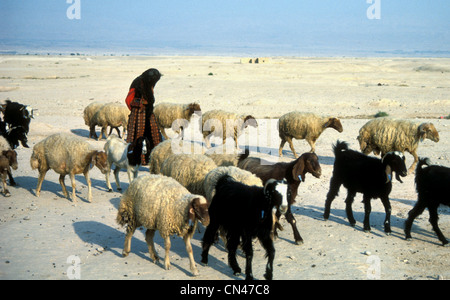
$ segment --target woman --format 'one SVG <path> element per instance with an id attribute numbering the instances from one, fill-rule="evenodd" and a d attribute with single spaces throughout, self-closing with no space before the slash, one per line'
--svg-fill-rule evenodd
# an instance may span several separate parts
<path id="1" fill-rule="evenodd" d="M 128 95 L 125 101 L 127 106 L 131 111 L 129 118 L 127 130 L 127 142 L 131 143 L 141 136 L 147 137 L 150 142 L 146 156 L 142 155 L 142 165 L 147 165 L 150 151 L 158 144 L 162 141 L 161 133 L 159 132 L 155 117 L 153 113 L 153 108 L 155 100 L 154 95 L 154 88 L 161 76 L 160 72 L 156 69 L 151 68 L 144 72 L 132 82 Z"/>

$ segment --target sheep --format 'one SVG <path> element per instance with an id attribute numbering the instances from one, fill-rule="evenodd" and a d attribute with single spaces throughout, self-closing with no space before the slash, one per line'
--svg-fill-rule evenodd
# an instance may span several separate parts
<path id="1" fill-rule="evenodd" d="M 335 117 L 324 117 L 318 116 L 312 113 L 304 113 L 295 111 L 282 115 L 278 122 L 279 135 L 281 139 L 279 150 L 279 156 L 282 157 L 282 149 L 287 141 L 296 159 L 298 156 L 292 143 L 292 139 L 304 139 L 307 141 L 311 148 L 310 152 L 315 152 L 315 143 L 319 137 L 326 128 L 332 128 L 336 130 L 340 133 L 343 132 L 343 127 L 339 119 Z"/>
<path id="2" fill-rule="evenodd" d="M 128 118 L 130 113 L 129 109 L 125 106 L 121 104 L 117 103 L 107 103 L 99 108 L 92 117 L 89 122 L 90 126 L 90 133 L 95 132 L 95 125 L 102 127 L 98 140 L 101 140 L 104 134 L 106 137 L 106 130 L 108 126 L 112 127 L 111 130 L 115 127 L 120 137 L 120 133 L 117 127 L 123 126 L 123 136 L 124 138 L 128 122 Z"/>
<path id="3" fill-rule="evenodd" d="M 1 153 L 8 158 L 10 168 L 7 168 L 7 172 L 9 179 L 10 184 L 11 186 L 15 186 L 16 184 L 11 172 L 11 167 L 13 170 L 17 170 L 18 166 L 17 157 L 17 152 L 11 148 L 11 147 L 8 141 L 2 136 L 0 136 L 0 153 Z"/>
<path id="4" fill-rule="evenodd" d="M 209 207 L 210 223 L 206 229 L 202 242 L 202 257 L 201 262 L 206 265 L 208 264 L 208 254 L 211 246 L 215 240 L 216 234 L 219 229 L 225 233 L 227 238 L 226 245 L 228 252 L 228 262 L 235 276 L 242 272 L 236 260 L 236 250 L 242 239 L 242 248 L 246 257 L 246 263 L 245 274 L 247 280 L 253 280 L 252 268 L 253 248 L 252 243 L 252 239 L 257 237 L 265 250 L 268 260 L 264 277 L 270 281 L 273 277 L 273 262 L 275 255 L 275 250 L 271 236 L 273 220 L 272 211 L 275 208 L 283 212 L 287 211 L 287 184 L 281 181 L 271 180 L 266 183 L 264 187 L 254 186 L 249 186 L 236 181 L 228 175 L 224 175 L 217 181 L 216 188 L 216 192 Z"/>
<path id="5" fill-rule="evenodd" d="M 217 166 L 237 166 L 238 162 L 239 156 L 242 152 L 241 150 L 236 150 L 234 147 L 230 149 L 227 145 L 220 145 L 213 148 L 208 149 L 204 154 L 209 157 L 213 159 Z"/>
<path id="6" fill-rule="evenodd" d="M 414 161 L 408 170 L 408 173 L 412 173 L 418 161 L 417 148 L 418 150 L 419 142 L 427 138 L 435 142 L 439 142 L 439 135 L 436 129 L 432 123 L 422 123 L 420 124 L 406 120 L 399 120 L 386 117 L 381 117 L 369 121 L 361 127 L 357 139 L 359 142 L 361 151 L 366 154 L 373 152 L 377 155 L 381 153 L 382 157 L 388 152 L 395 151 L 399 151 L 403 153 L 407 151 L 414 157 Z"/>
<path id="7" fill-rule="evenodd" d="M 244 153 L 239 157 L 238 167 L 250 172 L 261 178 L 262 182 L 265 183 L 272 178 L 279 180 L 286 179 L 288 186 L 288 208 L 285 214 L 286 219 L 291 226 L 293 231 L 295 243 L 298 245 L 303 244 L 303 240 L 297 228 L 295 218 L 291 211 L 291 205 L 295 203 L 295 201 L 300 183 L 305 181 L 307 172 L 311 174 L 316 178 L 320 178 L 321 174 L 321 167 L 318 160 L 318 156 L 314 153 L 304 153 L 297 159 L 290 162 L 282 162 L 274 163 L 264 162 L 261 158 L 249 157 L 249 152 L 247 148 Z M 274 229 L 274 236 L 277 236 L 276 226 Z M 280 219 L 280 214 L 276 214 L 277 219 Z M 282 228 L 280 224 L 278 227 Z"/>
<path id="8" fill-rule="evenodd" d="M 431 161 L 427 158 L 420 158 L 417 165 L 415 177 L 416 189 L 418 196 L 417 202 L 413 209 L 409 212 L 409 216 L 405 223 L 404 231 L 406 239 L 411 241 L 411 229 L 414 219 L 421 214 L 427 207 L 430 215 L 429 221 L 443 246 L 447 246 L 450 244 L 441 231 L 438 225 L 438 214 L 437 210 L 440 204 L 450 206 L 450 184 L 450 168 L 436 165 L 431 165 Z"/>
<path id="9" fill-rule="evenodd" d="M 152 174 L 160 174 L 161 165 L 167 158 L 173 154 L 201 154 L 205 152 L 203 148 L 200 144 L 186 142 L 175 139 L 170 139 L 162 142 L 152 149 L 149 158 L 149 172 Z"/>
<path id="10" fill-rule="evenodd" d="M 198 103 L 181 104 L 169 103 L 162 103 L 155 105 L 154 110 L 153 110 L 159 130 L 165 139 L 169 139 L 165 131 L 166 128 L 174 128 L 174 126 L 181 129 L 181 137 L 183 138 L 183 132 L 184 128 L 182 123 L 185 119 L 188 123 L 190 121 L 193 114 L 201 115 L 201 109 Z M 180 133 L 178 130 L 177 133 Z"/>
<path id="11" fill-rule="evenodd" d="M 118 192 L 122 190 L 120 186 L 119 173 L 120 169 L 126 169 L 128 177 L 130 183 L 137 177 L 139 168 L 141 165 L 141 155 L 147 155 L 147 146 L 150 143 L 146 137 L 140 137 L 132 143 L 127 143 L 115 135 L 110 135 L 107 140 L 104 146 L 104 149 L 107 156 L 108 168 L 106 174 L 106 183 L 109 193 L 112 189 L 109 178 L 111 167 L 115 164 L 114 174 Z"/>
<path id="12" fill-rule="evenodd" d="M 205 192 L 203 187 L 205 176 L 213 169 L 217 167 L 217 166 L 211 158 L 201 154 L 175 154 L 168 157 L 163 163 L 161 167 L 160 174 L 174 178 L 190 191 L 191 193 L 205 196 Z"/>
<path id="13" fill-rule="evenodd" d="M 169 253 L 171 244 L 170 239 L 171 235 L 176 234 L 184 239 L 187 251 L 190 261 L 190 269 L 194 276 L 198 275 L 198 271 L 193 257 L 193 253 L 190 240 L 195 232 L 198 220 L 206 227 L 209 223 L 209 219 L 208 206 L 205 198 L 199 195 L 192 194 L 175 180 L 166 176 L 150 174 L 141 176 L 135 179 L 124 194 L 121 199 L 116 220 L 119 225 L 123 226 L 127 225 L 125 241 L 122 254 L 124 257 L 128 256 L 131 246 L 131 239 L 136 229 L 141 226 L 147 228 L 145 239 L 148 245 L 149 253 L 152 260 L 157 263 L 159 259 L 155 250 L 153 239 L 156 230 L 158 230 L 165 243 L 165 256 L 164 265 L 166 270 L 170 269 L 170 264 Z"/>
<path id="14" fill-rule="evenodd" d="M 89 138 L 93 138 L 96 139 L 98 138 L 96 134 L 95 129 L 96 124 L 95 123 L 92 127 L 91 125 L 92 119 L 94 115 L 105 103 L 99 102 L 93 102 L 86 106 L 83 112 L 83 118 L 85 123 L 89 128 Z"/>
<path id="15" fill-rule="evenodd" d="M 232 166 L 220 166 L 210 171 L 205 177 L 203 185 L 206 199 L 210 204 L 215 194 L 216 186 L 218 180 L 225 175 L 228 175 L 236 181 L 251 186 L 251 185 L 263 187 L 263 183 L 261 179 L 255 175 L 248 171 Z"/>
<path id="16" fill-rule="evenodd" d="M 8 175 L 10 179 L 11 177 L 11 167 L 12 167 L 17 170 L 17 155 L 15 151 L 13 150 L 3 150 L 0 155 L 0 176 L 3 186 L 3 195 L 8 198 L 11 194 L 7 188 L 6 179 Z"/>
<path id="17" fill-rule="evenodd" d="M 43 181 L 47 171 L 53 169 L 56 173 L 60 174 L 59 181 L 65 197 L 68 198 L 68 194 L 64 182 L 65 175 L 69 175 L 72 183 L 72 201 L 76 204 L 75 174 L 83 173 L 86 179 L 88 186 L 88 202 L 92 202 L 91 181 L 89 177 L 89 171 L 94 165 L 98 167 L 103 174 L 108 170 L 106 153 L 102 151 L 98 151 L 92 148 L 92 146 L 83 139 L 79 137 L 64 133 L 60 133 L 51 135 L 37 143 L 34 147 L 30 160 L 31 169 L 38 169 L 39 173 L 38 181 L 36 191 L 36 196 L 39 197 Z"/>
<path id="18" fill-rule="evenodd" d="M 329 218 L 331 203 L 338 194 L 340 186 L 343 184 L 347 190 L 346 207 L 347 216 L 351 226 L 355 226 L 356 222 L 353 216 L 352 205 L 356 193 L 362 193 L 365 212 L 364 223 L 364 231 L 369 232 L 371 229 L 370 224 L 371 198 L 380 198 L 385 209 L 386 216 L 384 223 L 384 230 L 387 235 L 390 235 L 391 231 L 390 223 L 391 207 L 389 199 L 389 195 L 392 189 L 392 173 L 396 172 L 396 179 L 401 182 L 400 176 L 405 177 L 407 174 L 404 155 L 400 152 L 388 152 L 381 160 L 375 157 L 371 157 L 357 151 L 350 150 L 347 143 L 338 140 L 333 149 L 335 155 L 335 159 L 332 177 L 330 181 L 330 187 L 326 198 L 324 216 L 325 221 Z"/>
<path id="19" fill-rule="evenodd" d="M 257 127 L 258 125 L 256 119 L 250 115 L 246 115 L 240 116 L 234 113 L 228 112 L 221 110 L 212 110 L 208 111 L 202 115 L 201 123 L 202 133 L 206 143 L 206 148 L 211 148 L 210 139 L 211 136 L 215 136 L 222 137 L 224 145 L 227 137 L 232 137 L 234 140 L 236 145 L 236 149 L 239 149 L 238 143 L 237 139 L 248 126 Z"/>

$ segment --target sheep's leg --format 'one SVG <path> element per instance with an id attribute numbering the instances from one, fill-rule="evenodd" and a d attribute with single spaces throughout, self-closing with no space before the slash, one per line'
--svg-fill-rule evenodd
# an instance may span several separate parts
<path id="1" fill-rule="evenodd" d="M 71 182 L 72 188 L 72 200 L 75 204 L 77 202 L 76 195 L 76 190 L 75 175 L 71 173 L 72 174 L 69 174 Z"/>
<path id="2" fill-rule="evenodd" d="M 16 184 L 15 180 L 14 179 L 10 170 L 8 170 L 7 173 L 9 180 L 9 182 L 11 186 L 15 186 Z"/>
<path id="3" fill-rule="evenodd" d="M 232 235 L 227 235 L 227 242 L 228 258 L 228 262 L 233 271 L 233 275 L 239 275 L 241 272 L 241 268 L 240 268 L 236 259 L 236 253 L 238 245 L 239 245 L 240 239 L 239 235 L 235 235 L 231 234 Z"/>
<path id="4" fill-rule="evenodd" d="M 437 210 L 438 206 L 429 206 L 428 208 L 430 217 L 429 220 L 429 221 L 431 224 L 440 241 L 442 242 L 443 246 L 445 246 L 449 243 L 441 231 L 438 225 L 438 214 Z"/>
<path id="5" fill-rule="evenodd" d="M 156 252 L 153 239 L 155 234 L 156 230 L 152 229 L 147 229 L 145 239 L 147 243 L 150 257 L 153 261 L 156 264 L 159 260 L 159 258 Z"/>
<path id="6" fill-rule="evenodd" d="M 92 202 L 92 190 L 91 181 L 89 175 L 89 170 L 88 170 L 84 172 L 84 175 L 88 185 L 88 202 Z M 74 187 L 75 181 L 75 179 L 73 175 L 73 179 L 72 183 Z M 75 186 L 73 192 L 74 194 L 74 198 L 75 196 Z"/>
<path id="7" fill-rule="evenodd" d="M 7 188 L 6 178 L 6 174 L 2 174 L 3 191 L 4 196 L 7 197 L 11 196 L 11 195 L 8 189 Z"/>
<path id="8" fill-rule="evenodd" d="M 67 190 L 65 184 L 65 175 L 60 175 L 59 180 L 59 182 L 62 188 L 63 193 L 66 198 L 69 198 Z"/>
<path id="9" fill-rule="evenodd" d="M 353 201 L 356 194 L 357 193 L 353 192 L 348 191 L 347 193 L 347 197 L 345 201 L 346 205 L 346 211 L 347 217 L 351 226 L 354 227 L 356 223 L 356 222 L 353 215 L 352 206 Z"/>
<path id="10" fill-rule="evenodd" d="M 193 252 L 191 243 L 191 239 L 189 235 L 187 233 L 184 238 L 183 237 L 185 244 L 186 250 L 188 254 L 190 262 L 190 269 L 193 275 L 194 276 L 198 276 L 199 274 L 195 261 L 193 256 Z"/>
<path id="11" fill-rule="evenodd" d="M 137 228 L 131 225 L 129 223 L 127 227 L 126 233 L 122 255 L 124 257 L 128 256 L 131 246 L 131 239 L 136 229 Z"/>
<path id="12" fill-rule="evenodd" d="M 310 151 L 311 153 L 315 153 L 315 145 L 316 141 L 315 139 L 311 140 L 307 139 L 307 141 L 311 148 Z"/>
<path id="13" fill-rule="evenodd" d="M 286 142 L 287 141 L 283 138 L 281 138 L 281 142 L 279 148 L 279 157 L 282 157 L 283 156 L 282 151 L 283 148 Z"/>
<path id="14" fill-rule="evenodd" d="M 90 128 L 89 138 L 93 138 L 96 139 L 98 138 L 95 131 L 95 125 L 91 125 Z"/>
<path id="15" fill-rule="evenodd" d="M 208 256 L 209 250 L 211 246 L 214 242 L 217 230 L 218 230 L 218 224 L 211 222 L 209 226 L 207 226 L 202 242 L 202 252 L 201 257 L 202 255 L 201 263 L 205 264 L 206 266 L 208 263 Z"/>
<path id="16" fill-rule="evenodd" d="M 291 211 L 291 205 L 289 205 L 288 208 L 287 212 L 285 214 L 286 220 L 288 221 L 292 228 L 294 236 L 295 243 L 298 245 L 299 245 L 303 244 L 303 240 L 297 228 L 296 223 L 295 217 L 293 215 Z"/>
<path id="17" fill-rule="evenodd" d="M 36 190 L 36 196 L 39 197 L 40 195 L 40 193 L 43 181 L 45 177 L 47 170 L 42 170 L 44 171 L 39 171 L 38 182 Z"/>
<path id="18" fill-rule="evenodd" d="M 370 197 L 366 197 L 364 194 L 363 199 L 365 215 L 364 218 L 363 227 L 365 232 L 370 232 L 371 230 L 370 221 L 371 205 L 371 201 Z"/>
<path id="19" fill-rule="evenodd" d="M 119 175 L 120 169 L 117 165 L 114 170 L 115 182 L 116 182 L 117 190 L 119 191 L 123 190 L 122 189 L 120 185 Z M 130 174 L 128 173 L 128 176 L 130 180 Z M 132 182 L 130 181 L 129 181 L 130 183 Z M 128 172 L 130 171 L 126 171 Z"/>
<path id="20" fill-rule="evenodd" d="M 419 158 L 418 160 L 418 156 L 416 152 L 414 150 L 412 153 L 411 151 L 412 157 L 413 155 L 414 160 L 412 164 L 408 170 L 408 174 L 410 174 L 414 173 L 416 165 L 417 165 Z"/>
<path id="21" fill-rule="evenodd" d="M 107 135 L 106 134 L 107 126 L 105 127 L 102 126 L 100 134 L 98 138 L 98 141 L 100 141 L 103 137 L 104 134 L 106 138 Z"/>
<path id="22" fill-rule="evenodd" d="M 170 261 L 169 254 L 171 246 L 170 236 L 166 236 L 164 240 L 165 240 L 165 258 L 164 263 L 166 271 L 167 270 L 169 270 L 171 266 Z"/>
<path id="23" fill-rule="evenodd" d="M 404 233 L 405 231 L 405 237 L 408 241 L 412 239 L 411 234 L 411 229 L 413 222 L 417 216 L 421 215 L 425 209 L 426 207 L 423 202 L 419 200 L 416 204 L 413 209 L 410 210 L 408 219 L 405 222 Z"/>
<path id="24" fill-rule="evenodd" d="M 293 146 L 292 138 L 288 137 L 286 137 L 286 139 L 289 145 L 291 150 L 293 153 L 295 158 L 298 158 L 298 156 L 296 152 L 295 151 L 294 144 Z"/>
<path id="25" fill-rule="evenodd" d="M 330 214 L 331 206 L 332 201 L 333 201 L 338 194 L 340 186 L 341 186 L 341 182 L 336 179 L 337 178 L 333 176 L 330 181 L 330 186 L 329 191 L 327 194 L 327 196 L 325 204 L 324 214 L 323 216 L 325 220 L 328 220 Z"/>
<path id="26" fill-rule="evenodd" d="M 391 217 L 391 207 L 390 202 L 388 197 L 384 198 L 381 199 L 381 200 L 385 209 L 386 217 L 385 216 L 384 226 L 384 230 L 387 235 L 390 235 L 391 233 L 390 219 Z"/>
<path id="27" fill-rule="evenodd" d="M 245 270 L 246 280 L 253 280 L 252 268 L 253 250 L 252 244 L 252 240 L 251 236 L 247 235 L 243 236 L 242 246 L 246 259 L 246 266 Z"/>
<path id="28" fill-rule="evenodd" d="M 266 255 L 268 259 L 266 267 L 266 272 L 264 276 L 267 280 L 272 280 L 273 276 L 273 263 L 275 255 L 275 250 L 274 245 L 272 240 L 265 235 L 262 235 L 258 237 L 263 247 L 266 251 Z"/>
<path id="29" fill-rule="evenodd" d="M 112 192 L 113 191 L 112 188 L 110 181 L 110 175 L 111 167 L 108 163 L 108 169 L 106 173 L 105 172 L 106 185 L 108 189 L 108 192 Z"/>

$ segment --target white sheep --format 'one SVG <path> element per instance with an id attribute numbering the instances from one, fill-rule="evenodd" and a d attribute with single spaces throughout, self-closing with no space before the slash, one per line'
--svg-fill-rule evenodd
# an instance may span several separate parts
<path id="1" fill-rule="evenodd" d="M 119 176 L 120 169 L 126 169 L 128 177 L 130 183 L 137 177 L 139 169 L 141 165 L 141 155 L 146 155 L 149 142 L 146 137 L 140 137 L 132 143 L 127 143 L 115 135 L 110 135 L 107 140 L 104 146 L 105 153 L 107 154 L 108 169 L 106 173 L 106 184 L 109 191 L 113 191 L 109 179 L 111 167 L 115 164 L 114 174 L 117 187 L 117 190 L 121 191 Z"/>
<path id="2" fill-rule="evenodd" d="M 293 146 L 292 139 L 304 139 L 307 141 L 311 148 L 310 152 L 315 152 L 315 143 L 319 137 L 326 128 L 332 128 L 340 132 L 344 131 L 342 125 L 339 119 L 334 117 L 324 117 L 316 115 L 312 113 L 305 113 L 294 111 L 281 116 L 278 122 L 279 135 L 281 139 L 279 150 L 279 156 L 282 157 L 282 149 L 287 141 L 295 157 L 298 157 Z"/>
<path id="3" fill-rule="evenodd" d="M 160 174 L 160 170 L 163 163 L 167 158 L 173 154 L 201 154 L 205 152 L 205 149 L 200 144 L 187 142 L 176 139 L 170 139 L 162 142 L 152 149 L 149 159 L 149 172 L 152 174 Z"/>
<path id="4" fill-rule="evenodd" d="M 121 199 L 116 220 L 121 226 L 127 225 L 126 235 L 122 254 L 125 257 L 129 254 L 131 246 L 131 239 L 136 229 L 141 226 L 147 228 L 145 239 L 148 245 L 149 253 L 151 258 L 155 263 L 159 261 L 154 245 L 153 238 L 157 229 L 165 243 L 165 256 L 164 265 L 166 270 L 170 269 L 170 264 L 169 253 L 171 244 L 170 236 L 176 234 L 183 238 L 190 261 L 190 269 L 194 276 L 198 275 L 198 270 L 194 261 L 192 248 L 190 240 L 195 232 L 198 219 L 206 227 L 209 223 L 208 205 L 205 198 L 199 195 L 192 194 L 175 180 L 165 176 L 152 174 L 141 176 L 135 179 L 124 194 Z"/>
<path id="5" fill-rule="evenodd" d="M 119 103 L 107 103 L 99 108 L 95 114 L 92 117 L 90 121 L 90 132 L 95 132 L 95 125 L 102 127 L 98 140 L 101 140 L 104 134 L 106 137 L 106 131 L 108 126 L 116 129 L 120 136 L 119 132 L 118 127 L 123 126 L 123 134 L 122 138 L 124 138 L 128 123 L 128 119 L 130 112 L 128 108 L 124 105 Z"/>
<path id="6" fill-rule="evenodd" d="M 211 110 L 203 114 L 201 120 L 202 124 L 201 125 L 203 137 L 205 140 L 207 148 L 211 148 L 210 139 L 211 136 L 215 136 L 223 138 L 223 144 L 225 144 L 228 137 L 232 137 L 236 145 L 236 149 L 239 148 L 237 139 L 248 126 L 257 127 L 258 125 L 256 120 L 253 116 L 249 115 L 239 115 L 235 113 L 228 112 L 221 110 Z"/>
<path id="7" fill-rule="evenodd" d="M 64 133 L 57 133 L 49 136 L 35 145 L 31 156 L 30 163 L 32 169 L 38 169 L 39 173 L 38 182 L 36 190 L 36 196 L 39 197 L 43 181 L 47 171 L 53 169 L 56 173 L 60 174 L 59 181 L 62 187 L 65 197 L 69 197 L 64 182 L 65 175 L 69 175 L 72 183 L 72 200 L 76 203 L 75 174 L 83 173 L 86 179 L 88 186 L 88 201 L 92 203 L 91 181 L 89 177 L 89 171 L 94 165 L 98 167 L 103 174 L 107 171 L 107 158 L 105 152 L 96 150 L 82 138 Z"/>
<path id="8" fill-rule="evenodd" d="M 190 191 L 192 193 L 201 195 L 205 195 L 203 184 L 206 174 L 217 166 L 211 158 L 201 154 L 173 154 L 164 161 L 161 167 L 160 174 L 174 178 Z"/>
<path id="9" fill-rule="evenodd" d="M 435 142 L 439 142 L 439 134 L 432 123 L 423 123 L 413 122 L 408 120 L 394 119 L 387 117 L 372 119 L 360 128 L 358 139 L 361 151 L 367 155 L 373 151 L 375 155 L 381 154 L 383 156 L 387 153 L 393 151 L 408 152 L 414 157 L 414 161 L 408 170 L 408 173 L 413 173 L 418 160 L 417 150 L 420 142 L 425 139 L 429 139 Z"/>
<path id="10" fill-rule="evenodd" d="M 201 109 L 198 103 L 181 104 L 169 103 L 161 103 L 154 106 L 154 110 L 153 111 L 160 131 L 165 139 L 169 139 L 165 131 L 166 128 L 176 129 L 176 133 L 180 133 L 181 128 L 181 138 L 183 138 L 183 131 L 186 124 L 190 121 L 193 114 L 201 115 Z"/>
<path id="11" fill-rule="evenodd" d="M 235 149 L 234 147 L 230 149 L 227 145 L 220 145 L 206 150 L 205 155 L 213 159 L 217 166 L 237 166 L 239 158 L 243 151 Z"/>
<path id="12" fill-rule="evenodd" d="M 96 139 L 98 138 L 95 132 L 95 128 L 96 124 L 94 124 L 91 127 L 92 123 L 92 119 L 94 115 L 105 103 L 99 102 L 93 102 L 86 106 L 83 112 L 83 118 L 85 123 L 89 128 L 89 138 L 93 138 Z"/>
<path id="13" fill-rule="evenodd" d="M 205 197 L 208 201 L 210 203 L 215 194 L 215 190 L 216 186 L 218 180 L 225 175 L 228 175 L 234 179 L 235 181 L 243 183 L 249 186 L 254 186 L 252 185 L 263 187 L 262 180 L 258 177 L 250 172 L 239 168 L 234 166 L 222 166 L 215 168 L 206 174 L 203 185 L 205 193 Z"/>

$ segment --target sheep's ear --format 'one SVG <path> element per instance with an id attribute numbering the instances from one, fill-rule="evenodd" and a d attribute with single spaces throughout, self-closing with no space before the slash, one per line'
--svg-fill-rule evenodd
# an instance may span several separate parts
<path id="1" fill-rule="evenodd" d="M 96 163 L 98 151 L 97 151 L 92 155 L 90 164 L 89 165 L 89 169 L 92 169 L 93 167 Z"/>
<path id="2" fill-rule="evenodd" d="M 387 179 L 386 183 L 389 183 L 392 179 L 392 170 L 390 166 L 388 164 L 385 169 L 385 171 Z"/>
<path id="3" fill-rule="evenodd" d="M 419 133 L 420 142 L 422 142 L 426 139 L 427 135 L 428 127 L 429 127 L 428 124 L 424 124 L 426 123 L 422 124 L 421 124 L 418 129 Z"/>
<path id="4" fill-rule="evenodd" d="M 303 176 L 305 165 L 304 159 L 301 157 L 300 157 L 297 162 L 294 166 L 292 172 L 292 176 L 294 179 L 294 180 L 302 182 L 305 181 L 304 174 Z"/>

